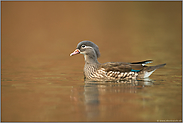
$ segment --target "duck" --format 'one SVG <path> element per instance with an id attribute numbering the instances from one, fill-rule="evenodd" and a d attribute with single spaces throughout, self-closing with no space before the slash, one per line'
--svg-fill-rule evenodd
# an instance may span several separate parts
<path id="1" fill-rule="evenodd" d="M 146 64 L 151 63 L 152 63 L 153 60 L 146 60 L 138 62 L 115 62 L 99 63 L 97 59 L 101 56 L 100 55 L 99 49 L 97 45 L 91 41 L 85 41 L 85 40 L 78 43 L 76 49 L 70 55 L 70 56 L 74 56 L 75 55 L 80 54 L 84 55 L 85 62 L 84 69 L 84 80 L 95 81 L 118 81 L 133 79 L 133 80 L 140 79 L 148 78 L 155 70 L 162 67 L 166 65 L 166 63 L 157 65 L 155 66 L 146 66 Z"/>

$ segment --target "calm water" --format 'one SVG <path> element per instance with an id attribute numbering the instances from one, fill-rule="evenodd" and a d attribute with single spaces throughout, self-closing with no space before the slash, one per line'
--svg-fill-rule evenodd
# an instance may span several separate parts
<path id="1" fill-rule="evenodd" d="M 169 121 L 182 121 L 182 82 L 181 39 L 181 2 L 2 2 L 2 38 L 1 93 L 1 120 L 6 121 L 100 121 L 160 121 L 164 120 Z M 78 42 L 88 39 L 96 43 L 99 47 L 101 54 L 99 62 L 103 63 L 111 61 L 121 61 L 126 62 L 139 61 L 149 59 L 153 59 L 154 63 L 149 65 L 154 65 L 163 63 L 167 63 L 166 66 L 155 71 L 148 80 L 138 81 L 126 81 L 118 83 L 112 82 L 85 82 L 83 79 L 83 72 L 84 60 L 82 55 L 78 55 L 71 57 L 69 55 L 75 48 Z"/>

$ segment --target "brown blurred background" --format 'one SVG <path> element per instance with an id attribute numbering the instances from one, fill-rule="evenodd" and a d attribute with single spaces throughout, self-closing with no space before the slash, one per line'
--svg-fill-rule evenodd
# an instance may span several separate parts
<path id="1" fill-rule="evenodd" d="M 78 42 L 85 40 L 90 40 L 94 42 L 99 46 L 102 57 L 101 62 L 114 61 L 137 61 L 147 59 L 165 60 L 170 58 L 174 59 L 175 57 L 181 59 L 181 2 L 121 2 L 2 2 L 2 60 L 12 57 L 18 58 L 48 57 L 53 56 L 71 59 L 68 56 L 75 48 Z M 80 59 L 84 59 L 74 57 L 72 60 Z M 111 57 L 115 55 L 117 56 L 115 58 Z M 162 56 L 157 58 L 157 55 Z"/>

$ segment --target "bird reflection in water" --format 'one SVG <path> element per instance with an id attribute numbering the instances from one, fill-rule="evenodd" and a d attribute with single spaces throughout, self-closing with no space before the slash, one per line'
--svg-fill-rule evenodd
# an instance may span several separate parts
<path id="1" fill-rule="evenodd" d="M 101 104 L 101 100 L 104 104 L 104 101 L 102 95 L 104 95 L 108 93 L 137 93 L 138 90 L 143 88 L 147 86 L 152 86 L 154 81 L 148 78 L 149 79 L 137 80 L 126 80 L 118 82 L 99 82 L 85 81 L 85 82 L 84 86 L 76 87 L 75 86 L 72 90 L 71 99 L 74 103 L 76 109 L 78 108 L 85 108 L 83 109 L 82 109 L 88 121 L 96 121 L 99 119 L 100 113 L 102 110 L 103 104 Z M 82 103 L 84 107 L 79 106 L 81 105 Z M 81 109 L 77 109 L 79 110 Z"/>

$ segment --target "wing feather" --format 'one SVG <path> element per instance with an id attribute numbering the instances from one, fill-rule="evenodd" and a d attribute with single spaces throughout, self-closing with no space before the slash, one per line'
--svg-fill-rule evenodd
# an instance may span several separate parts
<path id="1" fill-rule="evenodd" d="M 108 63 L 101 64 L 101 66 L 100 67 L 104 69 L 105 69 L 106 72 L 113 71 L 114 72 L 118 72 L 123 73 L 121 72 L 125 73 L 123 72 L 129 72 L 133 70 L 139 70 L 137 71 L 141 70 L 139 71 L 143 70 L 144 66 L 141 65 L 143 64 L 134 64 L 123 62 L 106 62 Z"/>

